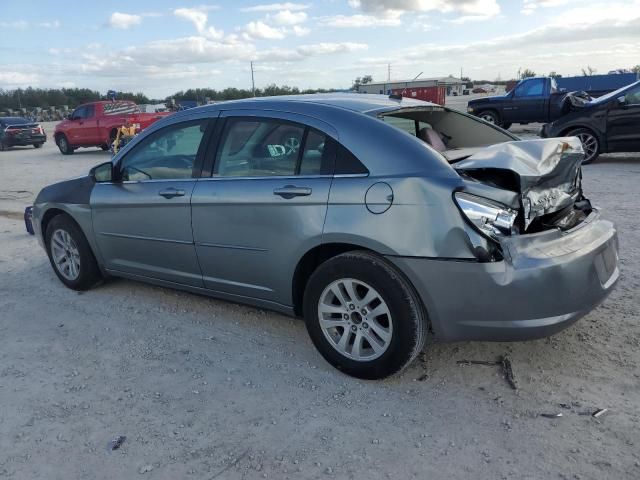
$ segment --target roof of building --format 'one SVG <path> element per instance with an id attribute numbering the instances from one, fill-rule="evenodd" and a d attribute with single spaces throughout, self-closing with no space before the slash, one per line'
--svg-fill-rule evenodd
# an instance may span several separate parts
<path id="1" fill-rule="evenodd" d="M 414 83 L 434 81 L 445 84 L 463 84 L 467 82 L 452 76 L 445 76 L 443 77 L 421 77 L 413 79 L 403 80 L 391 80 L 387 81 L 371 82 L 366 84 L 362 84 L 362 86 L 366 86 L 370 85 L 374 86 L 379 85 L 400 84 L 407 83 Z"/>

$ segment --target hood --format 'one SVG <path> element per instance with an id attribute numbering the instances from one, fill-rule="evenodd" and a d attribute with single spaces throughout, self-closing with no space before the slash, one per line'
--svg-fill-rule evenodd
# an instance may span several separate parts
<path id="1" fill-rule="evenodd" d="M 502 101 L 509 95 L 500 95 L 496 96 L 491 96 L 470 100 L 467 105 L 472 105 L 477 104 L 493 102 L 498 101 Z"/>
<path id="2" fill-rule="evenodd" d="M 535 219 L 547 214 L 559 211 L 573 204 L 581 195 L 581 165 L 584 155 L 581 143 L 576 137 L 558 138 L 508 142 L 488 147 L 455 164 L 454 168 L 459 172 L 482 182 L 517 192 L 520 196 L 525 231 Z"/>

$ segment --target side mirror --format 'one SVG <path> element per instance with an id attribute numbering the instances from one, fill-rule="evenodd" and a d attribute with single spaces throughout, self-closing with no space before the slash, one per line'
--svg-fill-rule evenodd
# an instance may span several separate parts
<path id="1" fill-rule="evenodd" d="M 114 176 L 113 173 L 113 166 L 112 162 L 105 162 L 94 167 L 90 170 L 89 175 L 95 182 L 100 183 L 109 182 L 113 181 Z"/>
<path id="2" fill-rule="evenodd" d="M 619 106 L 624 106 L 627 104 L 626 97 L 623 95 L 618 97 L 617 96 L 616 100 Z"/>

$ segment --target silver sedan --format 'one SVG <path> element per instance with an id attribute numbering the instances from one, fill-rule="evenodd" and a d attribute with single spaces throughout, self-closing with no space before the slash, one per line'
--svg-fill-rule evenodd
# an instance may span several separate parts
<path id="1" fill-rule="evenodd" d="M 313 343 L 329 364 L 360 378 L 382 378 L 404 369 L 424 347 L 428 333 L 444 341 L 477 340 L 521 340 L 547 336 L 565 328 L 603 301 L 615 284 L 619 274 L 616 231 L 582 193 L 581 178 L 582 144 L 575 138 L 521 141 L 502 129 L 461 112 L 425 102 L 374 95 L 331 94 L 253 99 L 222 103 L 180 112 L 158 122 L 134 139 L 109 162 L 94 167 L 87 176 L 45 187 L 33 206 L 33 226 L 59 279 L 70 288 L 84 291 L 108 276 L 123 277 L 303 316 Z"/>

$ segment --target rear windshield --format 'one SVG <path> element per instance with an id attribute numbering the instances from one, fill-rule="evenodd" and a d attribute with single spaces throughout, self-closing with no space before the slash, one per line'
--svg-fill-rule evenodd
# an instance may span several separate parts
<path id="1" fill-rule="evenodd" d="M 461 159 L 459 154 L 449 154 L 448 152 L 480 148 L 499 143 L 516 140 L 516 138 L 473 117 L 440 106 L 431 106 L 427 107 L 413 107 L 383 112 L 377 116 L 380 120 L 421 140 L 437 151 L 442 153 L 450 161 Z"/>

